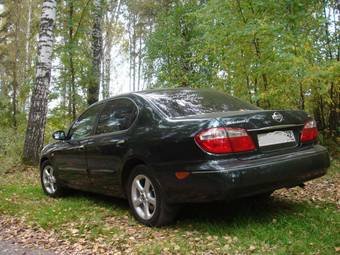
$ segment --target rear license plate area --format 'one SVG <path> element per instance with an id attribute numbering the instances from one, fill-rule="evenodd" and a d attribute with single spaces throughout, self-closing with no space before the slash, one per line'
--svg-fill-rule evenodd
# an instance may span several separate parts
<path id="1" fill-rule="evenodd" d="M 263 147 L 279 145 L 291 145 L 296 144 L 294 133 L 292 130 L 287 130 L 285 131 L 277 131 L 259 134 L 257 135 L 259 147 Z"/>

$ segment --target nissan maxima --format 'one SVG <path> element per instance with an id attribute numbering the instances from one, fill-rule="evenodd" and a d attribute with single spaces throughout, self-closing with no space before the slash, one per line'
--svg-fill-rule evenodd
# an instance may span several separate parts
<path id="1" fill-rule="evenodd" d="M 185 203 L 218 201 L 270 194 L 276 189 L 293 187 L 325 174 L 330 163 L 327 150 L 316 142 L 318 132 L 315 120 L 303 111 L 293 110 L 265 110 L 218 91 L 206 89 L 158 89 L 125 94 L 95 103 L 79 116 L 67 132 L 57 131 L 53 133 L 53 138 L 58 141 L 43 147 L 40 164 L 42 189 L 48 196 L 55 197 L 63 195 L 67 189 L 75 189 L 105 194 L 118 197 L 127 198 L 133 215 L 139 222 L 151 226 L 159 226 L 171 223 L 174 219 L 179 205 Z"/>

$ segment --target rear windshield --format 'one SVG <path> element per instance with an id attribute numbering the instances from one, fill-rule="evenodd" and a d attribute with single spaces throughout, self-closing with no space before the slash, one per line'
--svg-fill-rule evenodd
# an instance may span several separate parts
<path id="1" fill-rule="evenodd" d="M 162 91 L 157 91 L 145 93 L 144 96 L 151 101 L 168 116 L 173 118 L 178 117 L 194 115 L 217 112 L 237 111 L 254 110 L 258 110 L 259 108 L 236 98 L 214 90 L 166 90 Z"/>

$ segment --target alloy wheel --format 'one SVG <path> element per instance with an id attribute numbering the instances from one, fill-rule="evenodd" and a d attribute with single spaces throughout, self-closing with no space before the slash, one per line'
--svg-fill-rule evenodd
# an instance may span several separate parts
<path id="1" fill-rule="evenodd" d="M 152 183 L 148 177 L 142 174 L 138 174 L 133 180 L 131 187 L 131 194 L 132 204 L 135 211 L 138 215 L 140 217 L 145 220 L 148 220 L 152 218 L 156 210 L 156 195 L 154 187 Z"/>
<path id="2" fill-rule="evenodd" d="M 52 166 L 48 165 L 46 165 L 43 170 L 42 174 L 43 174 L 42 178 L 44 187 L 46 191 L 50 194 L 54 194 L 56 191 L 57 187 L 56 183 L 56 179 L 54 175 L 54 170 Z"/>

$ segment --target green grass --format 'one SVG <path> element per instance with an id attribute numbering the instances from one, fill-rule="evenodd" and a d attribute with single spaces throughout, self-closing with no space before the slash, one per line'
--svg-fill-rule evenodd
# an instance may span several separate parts
<path id="1" fill-rule="evenodd" d="M 88 193 L 76 192 L 66 197 L 58 199 L 53 199 L 44 195 L 39 185 L 37 172 L 27 171 L 0 175 L 0 214 L 8 215 L 23 218 L 26 224 L 54 230 L 60 238 L 69 240 L 73 243 L 84 237 L 88 242 L 93 242 L 100 237 L 109 245 L 119 245 L 123 251 L 128 246 L 140 254 L 157 254 L 164 252 L 181 254 L 190 252 L 199 253 L 210 252 L 216 254 L 230 253 L 253 254 L 336 254 L 335 248 L 340 246 L 340 214 L 333 200 L 328 201 L 304 199 L 293 199 L 278 195 L 266 201 L 254 201 L 250 199 L 227 203 L 213 204 L 188 205 L 184 207 L 179 216 L 177 223 L 169 227 L 154 229 L 142 226 L 135 222 L 128 211 L 128 206 L 126 201 Z M 330 172 L 323 180 L 339 178 L 339 162 L 333 162 Z"/>

